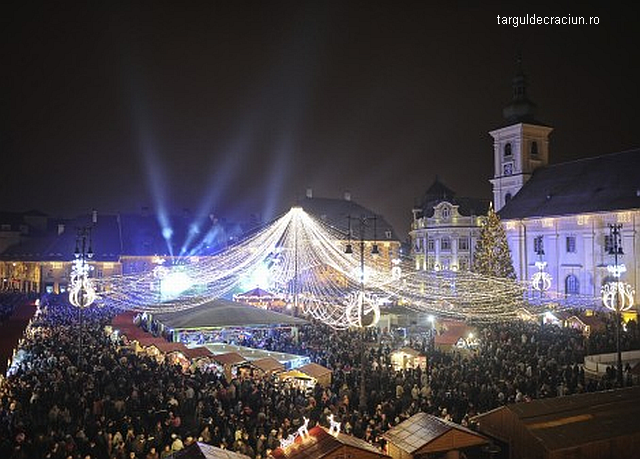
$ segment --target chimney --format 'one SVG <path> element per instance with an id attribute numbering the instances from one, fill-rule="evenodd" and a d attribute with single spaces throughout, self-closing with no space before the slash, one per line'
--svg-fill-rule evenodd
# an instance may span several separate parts
<path id="1" fill-rule="evenodd" d="M 351 193 L 349 192 L 345 192 L 344 195 L 344 200 L 349 201 L 351 201 Z"/>
<path id="2" fill-rule="evenodd" d="M 92 212 L 92 222 L 93 224 L 97 224 L 98 217 L 98 213 L 96 209 L 93 209 Z"/>
<path id="3" fill-rule="evenodd" d="M 312 188 L 307 188 L 306 193 L 306 197 L 309 198 L 313 198 L 313 192 Z"/>
<path id="4" fill-rule="evenodd" d="M 65 229 L 65 224 L 61 223 L 60 222 L 57 226 L 57 234 L 58 236 L 64 233 Z"/>

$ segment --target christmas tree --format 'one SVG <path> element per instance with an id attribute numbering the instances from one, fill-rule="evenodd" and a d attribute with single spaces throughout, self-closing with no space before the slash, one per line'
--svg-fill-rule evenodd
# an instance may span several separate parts
<path id="1" fill-rule="evenodd" d="M 476 246 L 472 270 L 476 273 L 494 277 L 517 279 L 513 265 L 511 254 L 507 241 L 506 234 L 500 222 L 499 217 L 491 205 L 481 228 L 479 241 Z"/>

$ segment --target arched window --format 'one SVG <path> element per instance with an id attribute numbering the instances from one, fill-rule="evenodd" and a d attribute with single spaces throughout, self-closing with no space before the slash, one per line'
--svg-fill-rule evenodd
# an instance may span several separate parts
<path id="1" fill-rule="evenodd" d="M 532 141 L 530 145 L 530 155 L 533 157 L 537 157 L 538 155 L 538 146 L 537 141 Z"/>
<path id="2" fill-rule="evenodd" d="M 448 206 L 444 206 L 442 209 L 441 214 L 444 219 L 445 219 L 449 218 L 450 214 L 450 209 Z"/>
<path id="3" fill-rule="evenodd" d="M 572 295 L 579 294 L 579 281 L 576 275 L 571 274 L 566 277 L 565 282 L 565 291 L 567 295 Z"/>
<path id="4" fill-rule="evenodd" d="M 504 147 L 504 156 L 507 157 L 511 157 L 512 155 L 512 147 L 511 143 L 506 143 Z"/>

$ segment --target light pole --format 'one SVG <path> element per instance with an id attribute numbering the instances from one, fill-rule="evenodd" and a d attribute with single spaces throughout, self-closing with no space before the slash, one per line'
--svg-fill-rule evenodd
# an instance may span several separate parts
<path id="1" fill-rule="evenodd" d="M 364 310 L 365 294 L 365 263 L 364 259 L 365 245 L 365 232 L 368 221 L 372 221 L 374 230 L 374 239 L 371 252 L 372 255 L 379 255 L 379 248 L 376 239 L 376 229 L 377 216 L 362 216 L 356 219 L 359 221 L 359 229 L 360 279 L 360 288 L 358 304 L 358 312 L 359 322 L 362 326 L 362 318 Z M 368 407 L 367 401 L 366 376 L 366 347 L 363 339 L 361 346 L 361 358 L 360 373 L 361 371 L 359 402 L 359 410 L 363 415 Z M 351 242 L 352 229 L 351 228 L 351 222 L 354 217 L 348 216 L 348 235 L 349 239 L 344 252 L 348 254 L 353 254 L 353 246 Z M 375 317 L 373 324 L 375 326 Z"/>
<path id="2" fill-rule="evenodd" d="M 629 284 L 620 281 L 621 274 L 627 270 L 624 264 L 618 265 L 618 257 L 624 254 L 622 247 L 621 234 L 622 224 L 609 224 L 609 233 L 608 255 L 614 255 L 614 266 L 608 265 L 607 269 L 613 277 L 614 281 L 607 282 L 602 288 L 601 293 L 604 306 L 615 313 L 616 329 L 617 371 L 617 379 L 619 387 L 623 387 L 623 377 L 621 347 L 621 330 L 622 312 L 630 310 L 634 303 L 634 291 Z"/>
<path id="3" fill-rule="evenodd" d="M 91 246 L 91 227 L 86 226 L 77 229 L 76 245 L 72 267 L 69 291 L 69 299 L 71 304 L 78 308 L 79 313 L 78 368 L 82 363 L 83 335 L 83 309 L 88 307 L 96 300 L 96 291 L 89 276 L 92 269 L 88 261 L 93 258 L 93 252 Z"/>

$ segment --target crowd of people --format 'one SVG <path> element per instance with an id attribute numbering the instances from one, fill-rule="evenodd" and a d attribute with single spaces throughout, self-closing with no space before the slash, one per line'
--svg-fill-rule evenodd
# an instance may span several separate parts
<path id="1" fill-rule="evenodd" d="M 0 457 L 14 459 L 156 459 L 165 457 L 197 440 L 245 454 L 253 459 L 263 459 L 308 418 L 310 427 L 318 423 L 328 426 L 327 417 L 332 414 L 341 422 L 342 430 L 384 449 L 383 433 L 420 410 L 470 426 L 473 415 L 504 404 L 611 388 L 615 382 L 614 378 L 586 379 L 581 363 L 589 344 L 578 331 L 549 325 L 514 322 L 479 326 L 481 346 L 475 351 L 440 351 L 425 338 L 400 342 L 376 329 L 336 331 L 318 323 L 300 327 L 295 334 L 286 329 L 245 335 L 241 344 L 304 355 L 332 370 L 332 385 L 305 391 L 262 374 L 243 372 L 230 381 L 217 371 L 183 371 L 181 367 L 157 360 L 112 340 L 102 331 L 117 311 L 96 307 L 84 310 L 81 323 L 78 311 L 61 298 L 49 297 L 44 303 L 25 334 L 21 356 L 0 388 Z M 428 355 L 427 368 L 396 370 L 391 363 L 391 352 L 404 343 Z M 588 341 L 597 347 L 609 342 L 610 329 Z"/>

